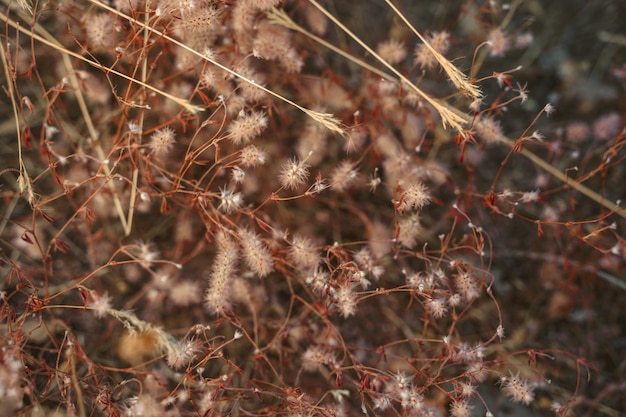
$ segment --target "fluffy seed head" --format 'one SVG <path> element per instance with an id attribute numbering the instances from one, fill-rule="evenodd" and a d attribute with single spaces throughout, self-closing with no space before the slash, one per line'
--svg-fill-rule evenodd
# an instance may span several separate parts
<path id="1" fill-rule="evenodd" d="M 235 192 L 232 189 L 226 188 L 220 190 L 220 196 L 219 194 L 220 203 L 218 209 L 226 214 L 230 214 L 236 211 L 240 208 L 243 203 L 243 197 L 241 193 Z"/>
<path id="2" fill-rule="evenodd" d="M 489 32 L 488 36 L 488 40 L 490 44 L 490 55 L 499 57 L 504 55 L 510 48 L 510 40 L 507 34 L 504 33 L 501 28 L 495 28 Z"/>
<path id="3" fill-rule="evenodd" d="M 398 222 L 399 233 L 398 240 L 404 247 L 411 248 L 415 246 L 418 238 L 421 234 L 423 230 L 422 226 L 421 226 L 419 214 L 415 213 L 415 214 L 403 216 Z"/>
<path id="4" fill-rule="evenodd" d="M 111 52 L 113 45 L 114 37 L 115 33 L 114 28 L 114 18 L 113 14 L 101 13 L 89 15 L 86 20 L 86 34 L 88 42 L 98 51 L 107 52 Z"/>
<path id="5" fill-rule="evenodd" d="M 256 233 L 246 229 L 243 229 L 239 231 L 240 240 L 243 251 L 244 258 L 247 265 L 253 273 L 260 277 L 264 277 L 273 271 L 273 260 L 271 252 Z"/>
<path id="6" fill-rule="evenodd" d="M 161 157 L 167 155 L 173 146 L 175 142 L 175 131 L 169 127 L 164 127 L 166 128 L 159 129 L 151 136 L 151 140 L 149 146 L 154 155 Z"/>
<path id="7" fill-rule="evenodd" d="M 460 400 L 458 401 L 452 401 L 450 408 L 450 415 L 453 417 L 469 417 L 473 416 L 473 411 L 474 406 L 469 405 L 468 400 Z"/>
<path id="8" fill-rule="evenodd" d="M 294 235 L 289 249 L 288 258 L 292 265 L 302 271 L 312 271 L 318 265 L 320 258 L 315 245 L 310 238 L 296 234 Z"/>
<path id="9" fill-rule="evenodd" d="M 345 318 L 355 314 L 356 312 L 357 301 L 355 292 L 353 286 L 349 285 L 342 285 L 336 292 L 335 297 L 337 305 L 341 315 Z"/>
<path id="10" fill-rule="evenodd" d="M 239 255 L 239 249 L 236 243 L 225 232 L 220 232 L 216 236 L 217 253 L 212 266 L 209 281 L 209 287 L 205 295 L 204 301 L 205 305 L 212 313 L 222 315 L 231 309 L 231 293 L 232 283 L 236 270 L 236 266 Z"/>
<path id="11" fill-rule="evenodd" d="M 479 293 L 478 284 L 474 275 L 468 272 L 461 272 L 454 277 L 454 283 L 457 290 L 463 297 L 465 300 L 470 301 L 478 297 Z"/>
<path id="12" fill-rule="evenodd" d="M 447 53 L 450 46 L 450 33 L 443 31 L 441 32 L 435 32 L 428 36 L 427 40 L 432 48 L 441 55 L 445 55 Z M 438 64 L 437 60 L 430 50 L 424 44 L 420 44 L 416 47 L 415 54 L 415 64 L 423 68 L 429 69 L 434 67 Z"/>
<path id="13" fill-rule="evenodd" d="M 268 60 L 275 60 L 286 70 L 291 73 L 299 73 L 304 63 L 303 59 L 297 50 L 292 46 L 291 37 L 291 32 L 285 28 L 280 26 L 263 22 L 256 26 L 257 35 L 253 42 L 252 48 L 253 55 L 257 58 Z"/>
<path id="14" fill-rule="evenodd" d="M 534 399 L 534 387 L 526 380 L 522 378 L 518 374 L 514 375 L 512 374 L 508 377 L 502 377 L 499 381 L 505 394 L 510 397 L 513 401 L 522 403 L 526 405 L 530 404 Z"/>
<path id="15" fill-rule="evenodd" d="M 112 308 L 112 299 L 107 293 L 99 294 L 92 290 L 91 294 L 92 300 L 91 307 L 95 313 L 98 318 L 102 318 L 106 316 L 108 311 Z"/>
<path id="16" fill-rule="evenodd" d="M 177 36 L 187 37 L 188 38 L 192 36 L 197 37 L 208 37 L 211 33 L 216 31 L 219 25 L 218 10 L 212 7 L 205 7 L 201 8 L 195 8 L 186 12 L 182 10 L 183 14 L 181 18 L 174 21 L 173 29 Z"/>
<path id="17" fill-rule="evenodd" d="M 447 308 L 445 300 L 440 298 L 432 299 L 426 302 L 426 306 L 429 313 L 435 318 L 440 318 L 444 317 L 447 312 Z"/>
<path id="18" fill-rule="evenodd" d="M 478 119 L 474 125 L 474 127 L 476 134 L 485 144 L 499 143 L 503 136 L 502 132 L 502 128 L 499 121 L 495 120 L 492 116 L 485 116 Z"/>
<path id="19" fill-rule="evenodd" d="M 254 111 L 250 113 L 245 113 L 242 109 L 236 119 L 229 125 L 228 130 L 230 140 L 236 145 L 241 145 L 248 144 L 253 139 L 262 133 L 262 131 L 268 126 L 268 120 L 264 113 L 259 111 Z"/>
<path id="20" fill-rule="evenodd" d="M 406 48 L 405 48 L 403 43 L 400 41 L 392 39 L 381 43 L 377 47 L 377 53 L 385 60 L 389 63 L 393 65 L 398 64 L 406 58 L 407 54 Z"/>
<path id="21" fill-rule="evenodd" d="M 179 369 L 190 364 L 200 350 L 200 345 L 198 342 L 190 340 L 183 340 L 172 346 L 168 351 L 166 356 L 166 360 L 169 366 L 174 369 Z"/>
<path id="22" fill-rule="evenodd" d="M 303 368 L 307 371 L 316 371 L 322 365 L 327 365 L 336 363 L 336 358 L 334 354 L 328 350 L 322 347 L 318 346 L 309 346 L 302 356 L 302 364 Z"/>
<path id="23" fill-rule="evenodd" d="M 334 169 L 331 175 L 331 188 L 338 192 L 343 192 L 356 182 L 358 178 L 358 173 L 354 166 L 354 163 L 350 161 L 342 161 L 339 166 Z"/>
<path id="24" fill-rule="evenodd" d="M 619 133 L 620 129 L 623 125 L 620 117 L 618 113 L 612 112 L 597 118 L 593 125 L 593 135 L 596 140 L 603 141 L 609 140 Z"/>
<path id="25" fill-rule="evenodd" d="M 172 286 L 169 295 L 170 300 L 177 306 L 181 306 L 183 307 L 198 303 L 201 301 L 202 290 L 200 287 L 198 282 L 189 280 L 183 280 Z"/>
<path id="26" fill-rule="evenodd" d="M 262 165 L 266 162 L 267 158 L 266 153 L 253 145 L 249 145 L 241 150 L 240 159 L 242 165 L 247 168 L 254 167 L 258 165 Z"/>
<path id="27" fill-rule="evenodd" d="M 421 183 L 413 183 L 403 191 L 397 206 L 398 211 L 401 213 L 408 209 L 413 210 L 419 210 L 430 202 L 430 196 L 425 185 Z"/>
<path id="28" fill-rule="evenodd" d="M 283 165 L 279 174 L 279 180 L 282 186 L 287 189 L 295 189 L 302 185 L 307 179 L 309 175 L 309 165 L 295 158 L 293 158 Z"/>

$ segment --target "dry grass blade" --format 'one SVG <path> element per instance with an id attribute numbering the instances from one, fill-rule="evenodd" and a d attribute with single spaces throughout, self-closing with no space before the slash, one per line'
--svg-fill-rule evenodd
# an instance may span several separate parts
<path id="1" fill-rule="evenodd" d="M 466 123 L 467 119 L 463 113 L 443 102 L 435 98 L 429 96 L 401 75 L 396 72 L 396 75 L 391 75 L 344 51 L 334 45 L 315 35 L 305 29 L 296 23 L 282 10 L 274 8 L 266 13 L 270 21 L 274 24 L 279 25 L 298 32 L 304 35 L 350 61 L 371 72 L 380 76 L 380 77 L 392 82 L 397 82 L 399 78 L 408 83 L 408 88 L 412 89 L 436 107 L 439 112 L 443 115 L 445 121 L 452 120 L 461 124 Z M 460 128 L 458 125 L 454 128 Z"/>
<path id="2" fill-rule="evenodd" d="M 296 31 L 343 57 L 348 60 L 373 73 L 389 81 L 396 82 L 397 78 L 389 74 L 346 52 L 320 37 L 315 35 L 296 23 L 287 15 L 285 11 L 274 7 L 265 13 L 271 23 L 277 25 Z"/>
<path id="3" fill-rule="evenodd" d="M 626 36 L 617 34 L 610 33 L 606 31 L 600 31 L 598 34 L 598 38 L 602 41 L 604 42 L 611 43 L 622 46 L 626 46 Z"/>
<path id="4" fill-rule="evenodd" d="M 171 100 L 184 108 L 192 114 L 205 110 L 203 108 L 193 105 L 186 100 L 172 95 L 157 88 L 121 72 L 115 70 L 67 49 L 57 43 L 44 38 L 7 18 L 5 15 L 1 15 L 0 18 L 8 25 L 31 37 L 41 43 L 51 47 L 64 54 L 80 60 L 94 67 L 102 70 L 106 73 L 110 73 L 132 82 L 150 90 L 166 98 Z"/>
<path id="5" fill-rule="evenodd" d="M 434 49 L 430 44 L 397 8 L 390 0 L 385 0 L 388 5 L 396 14 L 412 31 L 424 44 L 433 55 L 445 72 L 450 80 L 456 88 L 468 94 L 474 98 L 478 98 L 482 96 L 482 93 L 478 87 L 470 82 L 465 74 L 464 74 L 451 62 Z"/>
<path id="6" fill-rule="evenodd" d="M 44 29 L 38 23 L 33 28 L 44 36 L 38 35 L 16 23 L 4 15 L 0 15 L 6 24 L 28 35 L 42 43 L 51 47 L 62 54 L 64 64 L 68 73 L 68 78 L 76 97 L 80 109 L 89 132 L 92 138 L 97 139 L 98 135 L 92 121 L 76 75 L 69 58 L 71 56 L 82 60 L 92 65 L 102 69 L 104 66 L 89 60 L 64 48 Z M 115 187 L 114 182 L 108 182 L 108 187 L 112 192 L 115 209 L 125 231 L 129 229 L 121 202 Z M 95 147 L 98 158 L 103 162 L 106 158 L 105 154 L 98 141 Z M 107 164 L 103 164 L 103 170 L 108 177 L 112 174 L 111 170 Z"/>
<path id="7" fill-rule="evenodd" d="M 341 122 L 333 114 L 329 113 L 324 113 L 305 108 L 298 105 L 294 103 L 294 105 L 306 114 L 315 121 L 319 123 L 331 131 L 340 135 L 343 136 L 345 135 L 345 131 L 341 125 Z"/>
<path id="8" fill-rule="evenodd" d="M 445 129 L 448 125 L 459 132 L 463 132 L 463 125 L 466 121 L 465 118 L 452 111 L 437 100 L 420 89 L 392 65 L 385 60 L 377 53 L 357 36 L 352 32 L 341 22 L 314 0 L 308 0 L 313 5 L 336 25 L 347 34 L 370 54 L 391 71 L 417 94 L 435 108 L 439 113 L 442 119 L 442 123 Z"/>
<path id="9" fill-rule="evenodd" d="M 608 200 L 586 186 L 568 177 L 567 175 L 555 168 L 535 154 L 526 149 L 522 149 L 521 154 L 543 169 L 551 175 L 602 206 L 624 218 L 626 218 L 626 209 L 615 203 Z M 503 137 L 503 142 L 509 146 L 514 148 L 515 144 L 512 140 Z"/>
<path id="10" fill-rule="evenodd" d="M 0 52 L 7 84 L 8 93 L 11 101 L 15 123 L 17 141 L 18 157 L 19 169 L 18 186 L 20 193 L 26 193 L 26 198 L 28 202 L 32 207 L 34 203 L 35 197 L 30 178 L 22 157 L 22 144 L 20 123 L 15 96 L 14 86 L 4 45 L 0 44 Z"/>
<path id="11" fill-rule="evenodd" d="M 18 0 L 18 5 L 25 10 L 31 15 L 33 15 L 33 10 L 31 4 L 27 1 L 29 0 Z"/>

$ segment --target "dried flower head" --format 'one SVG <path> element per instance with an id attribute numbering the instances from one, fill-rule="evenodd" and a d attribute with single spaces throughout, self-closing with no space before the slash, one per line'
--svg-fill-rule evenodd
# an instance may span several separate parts
<path id="1" fill-rule="evenodd" d="M 166 355 L 166 361 L 171 368 L 175 369 L 179 369 L 190 364 L 201 349 L 201 345 L 198 341 L 190 340 L 183 340 L 175 344 L 171 344 Z"/>
<path id="2" fill-rule="evenodd" d="M 456 400 L 451 403 L 450 408 L 450 413 L 451 417 L 470 417 L 474 415 L 473 410 L 475 406 L 469 405 L 468 400 L 464 399 L 462 400 Z"/>
<path id="3" fill-rule="evenodd" d="M 465 300 L 470 301 L 478 297 L 479 295 L 479 286 L 476 278 L 471 272 L 464 271 L 454 276 L 454 281 L 455 287 Z"/>
<path id="4" fill-rule="evenodd" d="M 156 130 L 152 135 L 150 140 L 149 147 L 153 154 L 159 157 L 162 157 L 168 154 L 175 142 L 175 132 L 171 127 L 167 127 L 160 129 Z"/>
<path id="5" fill-rule="evenodd" d="M 407 51 L 403 43 L 403 42 L 393 39 L 380 43 L 377 47 L 377 53 L 385 60 L 390 64 L 395 65 L 401 62 L 405 59 L 407 55 Z"/>
<path id="6" fill-rule="evenodd" d="M 427 187 L 422 183 L 413 183 L 406 188 L 406 189 L 402 191 L 400 198 L 397 204 L 397 210 L 401 213 L 408 209 L 411 210 L 420 210 L 427 204 L 430 202 L 430 196 Z"/>
<path id="7" fill-rule="evenodd" d="M 292 265 L 302 271 L 313 271 L 320 262 L 320 258 L 316 246 L 310 238 L 297 234 L 293 236 L 291 244 L 289 248 L 288 258 Z"/>
<path id="8" fill-rule="evenodd" d="M 444 317 L 447 312 L 447 308 L 446 301 L 441 298 L 435 298 L 426 301 L 426 307 L 428 311 L 434 318 L 438 319 Z"/>
<path id="9" fill-rule="evenodd" d="M 323 365 L 330 365 L 335 364 L 337 360 L 335 355 L 332 352 L 325 348 L 320 346 L 309 346 L 303 354 L 302 357 L 302 364 L 303 368 L 307 371 L 315 371 L 319 369 Z"/>
<path id="10" fill-rule="evenodd" d="M 498 27 L 491 30 L 488 35 L 488 40 L 490 47 L 490 55 L 498 57 L 503 56 L 510 48 L 510 41 L 509 36 L 500 28 Z"/>
<path id="11" fill-rule="evenodd" d="M 112 302 L 111 304 L 112 299 L 107 292 L 103 293 L 104 294 L 99 294 L 92 290 L 91 295 L 92 300 L 90 306 L 93 310 L 98 318 L 104 318 L 112 307 Z"/>
<path id="12" fill-rule="evenodd" d="M 243 196 L 240 192 L 236 192 L 229 188 L 225 188 L 220 190 L 220 196 L 219 194 L 220 203 L 218 209 L 227 214 L 230 214 L 238 210 L 242 206 L 243 202 Z"/>
<path id="13" fill-rule="evenodd" d="M 156 259 L 157 260 L 160 254 L 158 250 L 154 249 L 153 245 L 151 243 L 142 241 L 138 241 L 137 243 L 128 247 L 129 252 L 135 259 L 139 261 L 139 265 L 146 269 L 151 267 Z"/>
<path id="14" fill-rule="evenodd" d="M 615 112 L 611 112 L 600 117 L 594 121 L 593 126 L 593 135 L 595 140 L 601 141 L 605 141 L 611 139 L 624 127 L 621 121 L 619 114 Z"/>
<path id="15" fill-rule="evenodd" d="M 254 111 L 250 113 L 247 113 L 241 110 L 238 115 L 237 119 L 230 123 L 228 130 L 228 136 L 235 145 L 241 145 L 248 144 L 253 139 L 262 133 L 268 124 L 268 120 L 264 113 L 259 111 Z"/>
<path id="16" fill-rule="evenodd" d="M 494 117 L 489 115 L 480 118 L 475 122 L 474 127 L 477 138 L 478 136 L 485 144 L 491 144 L 500 142 L 503 137 L 502 128 L 500 122 L 495 119 Z"/>
<path id="17" fill-rule="evenodd" d="M 237 78 L 237 83 L 241 96 L 246 99 L 247 102 L 252 103 L 260 102 L 267 97 L 267 93 L 256 85 L 264 87 L 265 81 L 265 77 L 260 73 L 256 71 L 248 65 L 242 64 L 236 67 L 235 71 L 243 77 L 254 82 L 256 84 L 253 84 L 241 78 Z"/>
<path id="18" fill-rule="evenodd" d="M 309 165 L 295 158 L 294 158 L 283 164 L 283 165 L 279 174 L 279 180 L 282 186 L 287 189 L 295 189 L 305 183 L 309 175 Z"/>
<path id="19" fill-rule="evenodd" d="M 408 248 L 412 248 L 416 245 L 418 237 L 422 234 L 423 229 L 420 222 L 420 218 L 418 213 L 414 213 L 414 214 L 403 216 L 399 219 L 398 224 L 399 231 L 397 241 L 398 239 L 399 243 Z"/>
<path id="20" fill-rule="evenodd" d="M 339 311 L 342 316 L 346 318 L 355 314 L 357 309 L 357 300 L 356 293 L 352 285 L 347 284 L 341 286 L 335 293 L 335 301 L 337 305 Z"/>
<path id="21" fill-rule="evenodd" d="M 191 10 L 181 10 L 182 14 L 181 18 L 174 20 L 173 30 L 176 35 L 187 39 L 192 39 L 196 42 L 209 40 L 210 36 L 219 28 L 219 12 L 217 8 L 210 7 L 195 7 Z"/>
<path id="22" fill-rule="evenodd" d="M 259 277 L 264 277 L 274 270 L 274 264 L 271 252 L 261 240 L 259 235 L 247 229 L 241 229 L 238 233 L 240 237 L 240 243 L 242 247 L 245 262 L 252 272 Z"/>
<path id="23" fill-rule="evenodd" d="M 241 164 L 245 167 L 254 167 L 258 165 L 262 165 L 266 162 L 267 158 L 266 153 L 253 145 L 249 145 L 241 150 L 240 157 Z"/>
<path id="24" fill-rule="evenodd" d="M 86 17 L 86 25 L 85 25 L 87 40 L 89 43 L 95 50 L 105 52 L 111 52 L 113 48 L 113 44 L 115 40 L 115 34 L 114 27 L 115 19 L 114 15 L 106 13 L 99 13 L 95 14 L 91 14 Z"/>
<path id="25" fill-rule="evenodd" d="M 171 286 L 169 296 L 170 299 L 175 305 L 183 307 L 198 303 L 201 301 L 202 290 L 198 282 L 189 280 L 183 280 Z"/>
<path id="26" fill-rule="evenodd" d="M 262 59 L 278 61 L 281 66 L 289 72 L 294 73 L 299 73 L 304 63 L 299 53 L 293 47 L 291 41 L 291 32 L 285 28 L 264 22 L 257 26 L 257 35 L 253 43 L 253 55 L 258 58 Z"/>
<path id="27" fill-rule="evenodd" d="M 419 44 L 416 48 L 414 55 L 415 57 L 415 64 L 423 68 L 430 69 L 436 66 L 438 62 L 435 56 L 425 44 Z M 433 49 L 440 54 L 444 55 L 447 53 L 450 46 L 450 33 L 443 31 L 439 32 L 433 32 L 427 39 Z"/>
<path id="28" fill-rule="evenodd" d="M 347 160 L 340 163 L 333 171 L 330 178 L 331 184 L 332 189 L 338 192 L 342 192 L 346 190 L 356 182 L 358 178 L 358 172 L 355 168 L 355 164 L 351 161 Z"/>
<path id="29" fill-rule="evenodd" d="M 528 405 L 534 400 L 534 387 L 526 380 L 520 377 L 518 372 L 516 375 L 511 374 L 507 377 L 505 376 L 501 377 L 499 382 L 505 394 L 511 398 L 515 402 L 519 402 Z"/>
<path id="30" fill-rule="evenodd" d="M 219 232 L 216 236 L 217 253 L 212 265 L 211 272 L 209 279 L 209 286 L 204 299 L 205 305 L 212 313 L 222 315 L 231 309 L 231 294 L 232 282 L 236 271 L 236 267 L 239 256 L 239 248 L 232 238 L 226 232 Z"/>

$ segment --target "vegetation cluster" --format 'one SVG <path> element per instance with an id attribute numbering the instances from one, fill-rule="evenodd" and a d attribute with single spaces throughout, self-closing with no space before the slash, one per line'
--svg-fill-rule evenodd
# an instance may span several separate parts
<path id="1" fill-rule="evenodd" d="M 435 2 L 276 0 L 2 0 L 0 139 L 0 410 L 2 416 L 281 416 L 296 417 L 387 416 L 624 415 L 626 382 L 624 296 L 626 289 L 625 129 L 626 41 L 619 33 L 626 11 L 620 1 L 579 1 L 565 2 L 454 0 Z"/>

